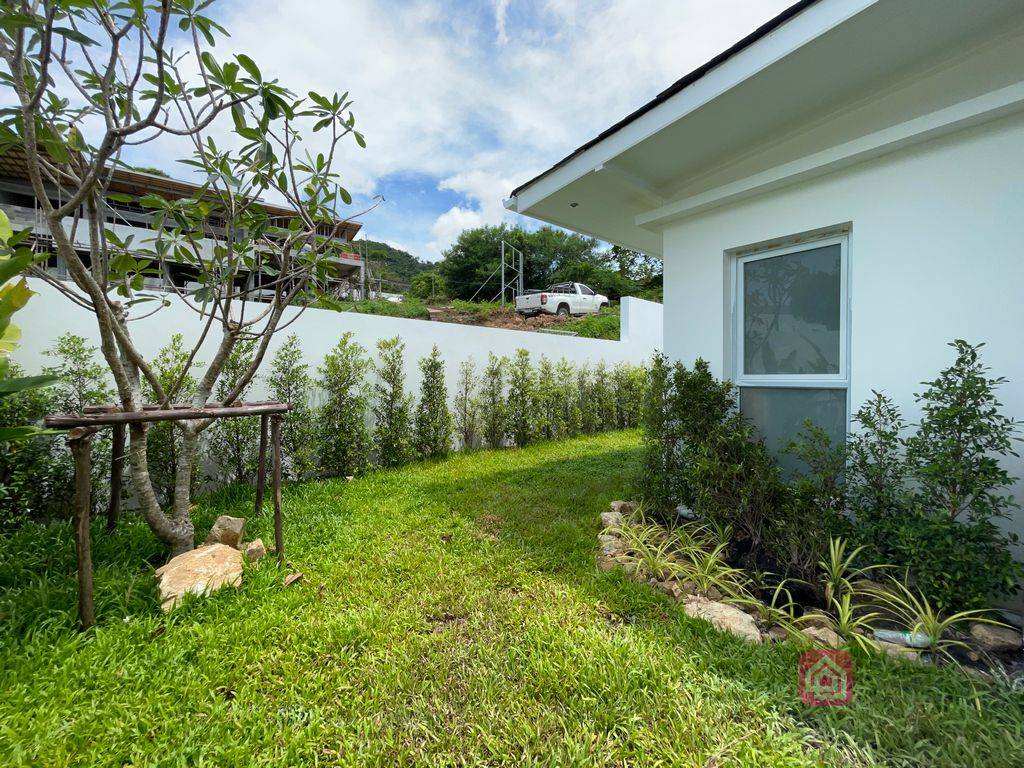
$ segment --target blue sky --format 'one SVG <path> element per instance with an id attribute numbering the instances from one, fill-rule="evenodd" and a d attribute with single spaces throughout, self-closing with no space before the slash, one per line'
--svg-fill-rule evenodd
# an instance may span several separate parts
<path id="1" fill-rule="evenodd" d="M 347 147 L 339 167 L 357 210 L 376 194 L 387 201 L 363 218 L 365 236 L 402 247 L 422 258 L 436 260 L 463 228 L 504 221 L 534 227 L 533 223 L 505 212 L 501 204 L 512 188 L 546 168 L 670 84 L 782 10 L 791 0 L 440 0 L 347 0 L 343 3 L 305 0 L 228 0 L 213 7 L 232 36 L 217 47 L 251 54 L 265 74 L 272 74 L 294 90 L 350 91 L 359 129 L 365 133 L 368 148 Z M 152 146 L 135 159 L 182 176 L 166 147 Z"/>

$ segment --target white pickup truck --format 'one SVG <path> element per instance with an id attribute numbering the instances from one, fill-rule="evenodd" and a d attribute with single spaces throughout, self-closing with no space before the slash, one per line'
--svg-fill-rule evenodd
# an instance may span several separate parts
<path id="1" fill-rule="evenodd" d="M 597 313 L 602 307 L 608 306 L 609 302 L 607 297 L 597 293 L 583 283 L 565 282 L 554 284 L 542 291 L 530 291 L 516 297 L 516 312 L 526 316 L 531 316 L 543 313 L 562 315 L 580 315 Z"/>

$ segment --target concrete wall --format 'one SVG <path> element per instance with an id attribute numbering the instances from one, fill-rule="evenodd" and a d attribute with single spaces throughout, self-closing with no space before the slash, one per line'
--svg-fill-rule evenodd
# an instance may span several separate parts
<path id="1" fill-rule="evenodd" d="M 1018 113 L 821 177 L 685 219 L 665 229 L 665 349 L 671 357 L 689 361 L 700 355 L 710 361 L 717 375 L 731 375 L 728 350 L 733 302 L 728 282 L 731 249 L 849 223 L 851 401 L 854 409 L 876 389 L 892 395 L 911 421 L 919 415 L 913 399 L 921 383 L 952 361 L 947 343 L 956 338 L 985 343 L 984 360 L 1010 381 L 999 393 L 1009 415 L 1024 419 L 1024 128 L 1024 114 Z M 1017 459 L 1010 468 L 1014 476 L 1024 476 L 1024 461 Z M 1012 528 L 1024 534 L 1024 516 L 1017 516 Z M 1024 484 L 1014 494 L 1024 499 Z"/>
<path id="2" fill-rule="evenodd" d="M 315 369 L 344 332 L 351 331 L 356 340 L 376 356 L 375 344 L 381 339 L 400 336 L 406 344 L 406 367 L 410 391 L 419 386 L 419 372 L 416 362 L 436 344 L 445 358 L 449 390 L 453 388 L 461 361 L 473 358 L 481 369 L 491 351 L 497 355 L 514 355 L 517 349 L 526 348 L 534 358 L 544 355 L 554 360 L 563 358 L 580 365 L 604 361 L 610 364 L 621 362 L 645 363 L 654 351 L 662 348 L 661 304 L 633 298 L 622 301 L 622 340 L 613 341 L 360 314 L 309 309 L 273 341 L 269 352 L 271 356 L 289 333 L 299 334 L 306 361 Z M 49 362 L 43 353 L 62 333 L 75 332 L 98 346 L 98 335 L 92 315 L 65 300 L 56 290 L 38 279 L 29 279 L 37 294 L 15 318 L 23 332 L 22 340 L 13 357 L 33 374 Z M 131 324 L 132 333 L 144 355 L 151 357 L 175 333 L 183 333 L 186 343 L 194 343 L 202 328 L 197 314 L 174 297 L 171 304 L 152 317 Z M 217 338 L 209 338 L 199 359 L 210 359 Z M 265 389 L 259 381 L 249 397 L 256 399 L 266 394 Z M 289 309 L 284 320 L 288 322 L 299 310 Z"/>

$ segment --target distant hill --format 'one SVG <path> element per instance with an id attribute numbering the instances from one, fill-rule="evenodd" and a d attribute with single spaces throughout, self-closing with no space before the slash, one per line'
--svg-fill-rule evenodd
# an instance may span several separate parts
<path id="1" fill-rule="evenodd" d="M 355 242 L 361 253 L 365 247 L 369 259 L 370 267 L 375 277 L 380 277 L 384 279 L 408 285 L 414 276 L 435 266 L 431 263 L 419 259 L 404 250 L 398 249 L 386 243 L 367 239 Z"/>

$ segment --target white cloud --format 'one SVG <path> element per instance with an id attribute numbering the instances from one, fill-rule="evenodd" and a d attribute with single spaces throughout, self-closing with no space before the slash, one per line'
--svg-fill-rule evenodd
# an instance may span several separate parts
<path id="1" fill-rule="evenodd" d="M 407 231 L 400 235 L 420 255 L 436 258 L 464 227 L 503 220 L 501 202 L 515 185 L 535 175 L 784 8 L 791 0 L 586 0 L 516 0 L 481 0 L 464 8 L 439 0 L 349 0 L 342 5 L 293 0 L 249 0 L 229 4 L 222 20 L 233 36 L 218 47 L 251 54 L 265 73 L 298 90 L 351 91 L 359 129 L 366 134 L 367 150 L 348 145 L 340 163 L 343 181 L 353 194 L 388 194 L 387 181 L 392 174 L 421 174 L 437 180 L 438 187 L 463 199 L 439 215 L 417 243 Z M 374 231 L 373 213 L 365 219 L 368 236 L 380 239 L 389 233 Z"/>
<path id="2" fill-rule="evenodd" d="M 494 4 L 495 8 L 495 19 L 496 39 L 499 45 L 503 45 L 507 44 L 509 40 L 507 32 L 507 14 L 510 0 L 495 0 Z"/>

